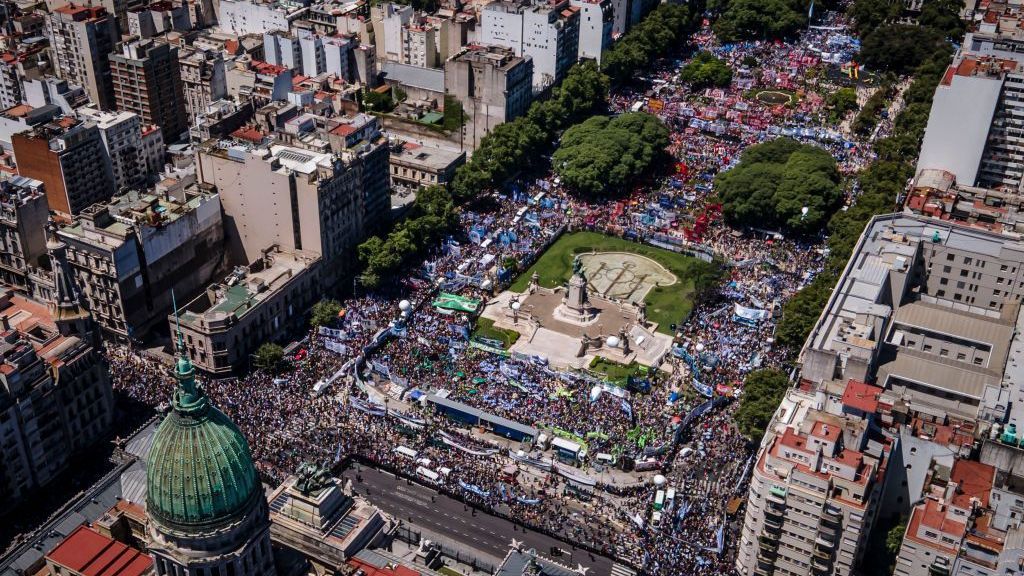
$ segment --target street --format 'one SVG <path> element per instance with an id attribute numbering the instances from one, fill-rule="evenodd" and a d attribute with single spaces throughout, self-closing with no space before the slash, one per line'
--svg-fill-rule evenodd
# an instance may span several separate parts
<path id="1" fill-rule="evenodd" d="M 613 560 L 577 548 L 554 538 L 520 527 L 507 520 L 466 507 L 463 503 L 428 488 L 363 465 L 356 465 L 344 471 L 342 477 L 352 480 L 354 491 L 382 509 L 413 528 L 437 533 L 498 559 L 504 558 L 513 538 L 535 549 L 543 556 L 551 558 L 550 549 L 555 546 L 564 550 L 562 557 L 551 559 L 573 567 L 579 564 L 590 569 L 588 576 L 608 576 L 612 574 Z M 357 481 L 357 472 L 362 478 L 362 482 Z"/>

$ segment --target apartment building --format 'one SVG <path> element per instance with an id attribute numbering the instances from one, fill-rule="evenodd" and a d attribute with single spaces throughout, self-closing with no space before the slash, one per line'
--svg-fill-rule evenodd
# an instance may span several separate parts
<path id="1" fill-rule="evenodd" d="M 41 60 L 44 64 L 48 53 L 43 48 L 33 47 L 4 52 L 0 56 L 0 105 L 4 110 L 25 102 L 25 92 L 22 79 L 39 77 L 43 74 L 40 65 Z"/>
<path id="2" fill-rule="evenodd" d="M 131 112 L 104 112 L 91 108 L 83 108 L 79 110 L 80 116 L 95 122 L 102 139 L 112 171 L 116 190 L 122 192 L 127 189 L 144 187 L 150 178 L 150 173 L 143 154 L 141 117 Z"/>
<path id="3" fill-rule="evenodd" d="M 115 105 L 114 92 L 109 55 L 114 51 L 117 40 L 117 24 L 115 18 L 102 7 L 79 5 L 69 3 L 52 10 L 47 17 L 47 31 L 52 59 L 52 68 L 58 76 L 72 84 L 84 87 L 93 103 L 102 110 L 113 110 Z"/>
<path id="4" fill-rule="evenodd" d="M 8 289 L 0 292 L 0 422 L 0 509 L 10 511 L 28 495 L 44 487 L 69 467 L 72 457 L 104 438 L 113 421 L 114 405 L 108 370 L 103 357 L 88 339 L 64 335 L 46 305 L 15 295 Z"/>
<path id="5" fill-rule="evenodd" d="M 176 5 L 168 1 L 151 2 L 148 6 L 139 6 L 126 12 L 128 35 L 144 39 L 162 35 L 168 32 L 175 31 L 184 33 L 190 31 L 192 26 L 187 3 Z"/>
<path id="6" fill-rule="evenodd" d="M 578 60 L 589 59 L 600 64 L 602 54 L 611 47 L 614 22 L 614 8 L 611 0 L 570 0 L 572 6 L 579 10 L 579 37 Z"/>
<path id="7" fill-rule="evenodd" d="M 526 113 L 532 101 L 532 90 L 531 85 L 534 75 L 532 58 L 517 56 L 513 49 L 496 46 L 471 46 L 445 62 L 444 92 L 460 101 L 468 120 L 463 129 L 466 139 L 475 148 L 483 137 L 498 125 L 512 120 Z"/>
<path id="8" fill-rule="evenodd" d="M 403 50 L 402 32 L 404 28 L 412 23 L 415 16 L 415 9 L 411 6 L 387 2 L 371 6 L 371 22 L 377 58 L 383 61 L 397 62 L 401 63 Z"/>
<path id="9" fill-rule="evenodd" d="M 422 68 L 435 68 L 439 65 L 437 33 L 434 27 L 426 23 L 411 24 L 402 28 L 401 33 L 401 54 L 400 63 Z"/>
<path id="10" fill-rule="evenodd" d="M 306 312 L 321 296 L 319 255 L 303 252 L 285 252 L 275 245 L 264 249 L 259 258 L 247 266 L 238 266 L 221 282 L 210 285 L 204 292 L 180 308 L 178 318 L 171 314 L 168 318 L 172 334 L 180 326 L 187 353 L 197 368 L 212 375 L 228 375 L 234 370 L 248 367 L 250 355 L 263 343 L 278 340 L 290 331 L 297 329 L 305 322 Z"/>
<path id="11" fill-rule="evenodd" d="M 197 175 L 201 182 L 216 187 L 223 202 L 226 231 L 234 262 L 254 262 L 266 247 L 277 245 L 286 251 L 305 251 L 322 256 L 324 269 L 322 276 L 327 283 L 333 283 L 355 270 L 356 260 L 352 257 L 358 245 L 372 232 L 388 221 L 390 206 L 387 183 L 387 147 L 377 127 L 373 140 L 361 140 L 351 147 L 331 152 L 320 152 L 292 146 L 255 144 L 242 140 L 203 143 L 197 154 Z"/>
<path id="12" fill-rule="evenodd" d="M 212 104 L 226 98 L 227 93 L 226 69 L 223 53 L 219 51 L 189 48 L 179 49 L 179 63 L 185 109 L 187 117 L 191 124 L 199 115 L 204 115 Z"/>
<path id="13" fill-rule="evenodd" d="M 957 460 L 951 469 L 935 464 L 929 470 L 923 501 L 912 509 L 898 557 L 894 574 L 898 576 L 936 576 L 953 574 L 960 552 L 964 548 L 969 534 L 983 536 L 990 523 L 990 518 L 986 518 L 996 470 L 993 466 L 970 460 Z"/>
<path id="14" fill-rule="evenodd" d="M 18 164 L 18 174 L 43 182 L 50 209 L 65 215 L 74 215 L 90 205 L 109 199 L 115 190 L 113 174 L 100 132 L 95 122 L 83 121 L 70 117 L 64 117 L 34 127 L 30 130 L 11 135 L 12 145 Z"/>
<path id="15" fill-rule="evenodd" d="M 465 163 L 466 155 L 464 151 L 452 151 L 409 142 L 393 146 L 390 157 L 390 179 L 392 188 L 415 191 L 425 187 L 437 185 L 446 186 L 452 181 L 457 168 Z"/>
<path id="16" fill-rule="evenodd" d="M 40 265 L 42 256 L 46 254 L 46 237 L 45 230 L 48 219 L 48 207 L 42 182 L 20 176 L 15 176 L 7 180 L 0 181 L 0 283 L 24 295 L 31 294 L 30 277 L 31 269 Z"/>
<path id="17" fill-rule="evenodd" d="M 119 341 L 142 339 L 154 326 L 163 325 L 163 320 L 172 308 L 172 291 L 179 300 L 190 298 L 202 289 L 226 267 L 223 257 L 223 224 L 219 197 L 214 193 L 195 187 L 176 190 L 172 193 L 158 188 L 155 194 L 130 193 L 115 198 L 108 204 L 100 202 L 84 210 L 71 224 L 60 229 L 59 237 L 67 246 L 70 265 L 95 319 L 108 336 Z"/>
<path id="18" fill-rule="evenodd" d="M 533 73 L 532 84 L 535 93 L 561 81 L 571 66 L 578 61 L 580 30 L 579 7 L 571 5 L 568 0 L 542 4 L 529 4 L 503 0 L 485 5 L 480 13 L 481 23 L 478 39 L 480 44 L 506 47 L 512 49 L 516 56 L 529 56 L 533 62 Z"/>
<path id="19" fill-rule="evenodd" d="M 791 389 L 773 418 L 754 463 L 736 563 L 737 574 L 765 576 L 827 575 L 846 576 L 853 574 L 864 553 L 867 540 L 878 514 L 892 445 L 863 419 L 847 411 L 846 403 L 856 410 L 864 408 L 865 398 L 849 397 L 823 405 L 819 391 Z"/>
<path id="20" fill-rule="evenodd" d="M 182 138 L 188 128 L 177 48 L 165 43 L 159 43 L 152 39 L 129 41 L 120 45 L 118 52 L 111 54 L 109 58 L 112 72 L 116 107 L 120 111 L 134 112 L 140 116 L 145 125 L 155 124 L 160 127 L 165 141 L 173 143 Z"/>
<path id="21" fill-rule="evenodd" d="M 222 32 L 238 36 L 253 34 L 260 35 L 269 30 L 291 30 L 291 23 L 302 17 L 308 11 L 309 1 L 298 2 L 235 0 L 221 0 L 217 6 L 217 26 Z"/>

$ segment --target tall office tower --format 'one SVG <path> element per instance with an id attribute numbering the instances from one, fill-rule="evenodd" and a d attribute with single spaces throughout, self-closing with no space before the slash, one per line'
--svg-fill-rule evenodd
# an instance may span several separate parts
<path id="1" fill-rule="evenodd" d="M 113 86 L 108 55 L 114 50 L 117 39 L 117 22 L 104 8 L 67 4 L 51 12 L 48 16 L 47 28 L 54 69 L 58 76 L 67 81 L 85 88 L 91 100 L 101 109 L 109 110 L 114 108 Z"/>
<path id="2" fill-rule="evenodd" d="M 13 135 L 12 144 L 18 164 L 18 174 L 44 182 L 49 208 L 65 215 L 72 215 L 95 203 L 109 199 L 115 192 L 113 174 L 99 130 L 95 122 L 83 122 L 67 116 Z"/>
<path id="3" fill-rule="evenodd" d="M 118 110 L 133 112 L 141 116 L 144 124 L 155 124 L 160 126 L 166 142 L 175 143 L 188 128 L 177 48 L 151 39 L 144 39 L 123 43 L 118 52 L 109 56 L 113 78 L 115 104 Z"/>

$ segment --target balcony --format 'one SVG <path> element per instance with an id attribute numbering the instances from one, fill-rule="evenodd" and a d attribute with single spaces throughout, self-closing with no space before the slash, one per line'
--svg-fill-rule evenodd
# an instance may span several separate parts
<path id="1" fill-rule="evenodd" d="M 772 518 L 777 522 L 781 522 L 784 517 L 784 511 L 773 507 L 769 506 L 764 509 L 764 514 L 766 518 Z"/>
<path id="2" fill-rule="evenodd" d="M 831 540 L 819 536 L 815 538 L 815 546 L 827 550 L 832 550 L 835 546 L 835 541 Z"/>
<path id="3" fill-rule="evenodd" d="M 770 551 L 762 550 L 755 556 L 759 562 L 774 564 L 775 561 L 778 555 L 777 551 L 773 550 Z"/>
<path id="4" fill-rule="evenodd" d="M 757 576 L 772 576 L 774 573 L 774 567 L 764 568 L 761 564 L 757 564 L 759 565 L 755 568 L 754 575 Z"/>
<path id="5" fill-rule="evenodd" d="M 764 524 L 764 531 L 768 533 L 775 534 L 781 533 L 782 527 L 782 522 L 778 520 L 774 520 L 766 517 Z"/>
<path id="6" fill-rule="evenodd" d="M 811 559 L 811 563 L 812 569 L 822 570 L 828 573 L 831 569 L 828 561 L 820 559 L 817 555 L 813 555 Z"/>
<path id="7" fill-rule="evenodd" d="M 774 549 L 778 544 L 778 535 L 774 535 L 763 533 L 758 538 L 758 545 L 763 548 L 768 547 Z"/>
<path id="8" fill-rule="evenodd" d="M 823 550 L 816 546 L 813 550 L 812 554 L 812 558 L 816 558 L 820 560 L 825 563 L 829 563 L 831 559 L 831 553 L 827 550 Z"/>

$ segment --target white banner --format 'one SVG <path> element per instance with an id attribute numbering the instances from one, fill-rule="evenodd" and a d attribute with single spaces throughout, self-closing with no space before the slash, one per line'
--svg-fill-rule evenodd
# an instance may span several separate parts
<path id="1" fill-rule="evenodd" d="M 767 310 L 745 307 L 735 302 L 734 307 L 734 314 L 739 318 L 755 322 L 759 322 L 768 318 L 769 314 Z"/>

